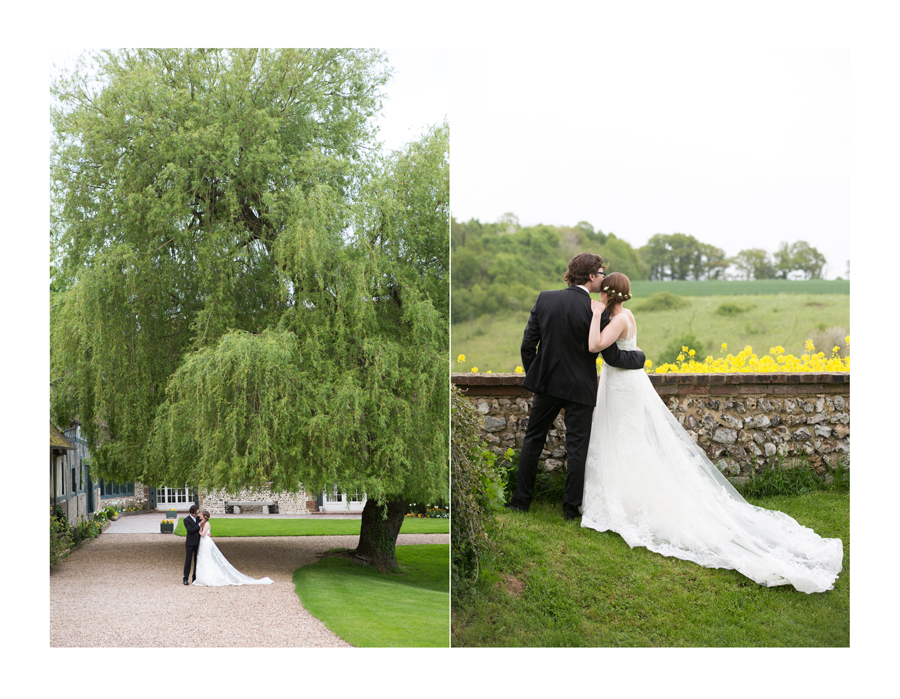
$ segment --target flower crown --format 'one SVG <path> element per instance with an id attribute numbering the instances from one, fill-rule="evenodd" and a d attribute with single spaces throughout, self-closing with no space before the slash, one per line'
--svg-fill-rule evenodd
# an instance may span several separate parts
<path id="1" fill-rule="evenodd" d="M 602 289 L 614 296 L 620 297 L 623 301 L 631 298 L 631 295 L 627 293 L 625 295 L 621 292 L 614 290 L 610 292 L 609 286 L 606 286 Z"/>

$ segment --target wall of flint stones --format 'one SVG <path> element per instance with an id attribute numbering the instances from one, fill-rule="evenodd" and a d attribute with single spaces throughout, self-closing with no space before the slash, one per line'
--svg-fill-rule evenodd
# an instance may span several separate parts
<path id="1" fill-rule="evenodd" d="M 724 474 L 734 480 L 743 480 L 767 466 L 796 457 L 806 457 L 819 471 L 842 460 L 850 468 L 850 373 L 789 373 L 739 374 L 650 374 L 650 379 L 660 397 L 686 430 Z M 524 374 L 452 374 L 452 381 L 484 416 L 482 436 L 495 453 L 503 453 L 508 448 L 520 449 L 525 434 L 532 394 L 521 386 Z M 566 469 L 565 428 L 561 413 L 548 435 L 541 463 L 546 470 Z"/>
<path id="2" fill-rule="evenodd" d="M 309 514 L 310 510 L 307 495 L 302 488 L 297 493 L 274 491 L 267 487 L 252 489 L 244 489 L 236 493 L 230 493 L 223 490 L 217 491 L 201 492 L 199 499 L 200 510 L 207 510 L 212 514 L 226 514 L 226 501 L 254 501 L 270 500 L 276 503 L 275 507 L 270 507 L 270 513 L 287 514 Z M 241 513 L 262 513 L 262 506 L 241 507 Z"/>

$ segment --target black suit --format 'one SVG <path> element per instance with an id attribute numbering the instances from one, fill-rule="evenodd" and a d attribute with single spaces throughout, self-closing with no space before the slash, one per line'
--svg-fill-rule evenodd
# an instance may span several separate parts
<path id="1" fill-rule="evenodd" d="M 185 539 L 186 555 L 184 569 L 184 579 L 188 579 L 191 571 L 192 560 L 194 569 L 193 579 L 196 580 L 197 566 L 197 557 L 200 540 L 200 534 L 201 524 L 199 520 L 192 515 L 189 515 L 184 518 L 184 523 L 187 534 Z"/>
<path id="2" fill-rule="evenodd" d="M 596 353 L 587 350 L 592 316 L 590 294 L 576 285 L 563 290 L 542 292 L 535 303 L 523 336 L 521 355 L 526 376 L 522 386 L 535 393 L 520 456 L 516 490 L 510 502 L 510 507 L 526 510 L 530 508 L 537 472 L 537 463 L 544 446 L 548 432 L 560 410 L 565 409 L 567 464 L 567 477 L 564 501 L 564 517 L 578 517 L 583 494 L 584 468 L 590 436 L 592 415 L 597 396 Z M 642 369 L 646 360 L 642 351 L 620 351 L 614 343 L 601 352 L 605 363 L 624 369 Z M 605 311 L 601 318 L 601 331 L 611 321 Z"/>

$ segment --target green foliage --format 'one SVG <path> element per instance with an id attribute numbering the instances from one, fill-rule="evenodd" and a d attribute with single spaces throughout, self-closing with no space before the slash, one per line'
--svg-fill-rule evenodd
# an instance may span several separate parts
<path id="1" fill-rule="evenodd" d="M 565 471 L 548 471 L 539 467 L 536 476 L 533 497 L 534 501 L 541 501 L 558 503 L 562 501 L 565 492 L 566 476 Z M 518 464 L 520 456 L 520 452 L 509 449 L 498 465 L 504 473 L 504 492 L 506 501 L 510 500 L 517 487 Z"/>
<path id="2" fill-rule="evenodd" d="M 683 348 L 686 347 L 690 350 L 695 350 L 695 357 L 704 358 L 706 349 L 704 344 L 692 333 L 687 332 L 680 335 L 676 338 L 670 341 L 661 354 L 657 356 L 656 364 L 675 363 L 680 354 L 685 354 Z"/>
<path id="3" fill-rule="evenodd" d="M 676 309 L 686 308 L 691 305 L 689 300 L 681 296 L 677 296 L 669 292 L 665 291 L 651 295 L 647 298 L 633 304 L 633 311 L 648 312 L 670 311 Z"/>
<path id="4" fill-rule="evenodd" d="M 451 390 L 451 474 L 453 485 L 451 497 L 451 533 L 452 553 L 451 560 L 454 585 L 466 586 L 479 579 L 483 573 L 483 560 L 490 550 L 489 534 L 495 513 L 501 509 L 505 501 L 503 473 L 496 463 L 496 456 L 486 449 L 478 433 L 481 415 L 454 386 Z"/>
<path id="5" fill-rule="evenodd" d="M 759 248 L 753 248 L 742 251 L 730 261 L 736 267 L 745 279 L 772 279 L 776 277 L 777 271 L 770 255 L 767 251 Z"/>
<path id="6" fill-rule="evenodd" d="M 84 426 L 96 476 L 115 481 L 182 482 L 196 487 L 233 489 L 266 483 L 285 490 L 357 487 L 376 502 L 396 497 L 428 501 L 448 498 L 448 418 L 446 370 L 449 312 L 449 126 L 430 127 L 418 140 L 384 158 L 376 153 L 372 123 L 391 71 L 379 51 L 342 49 L 212 50 L 161 49 L 98 53 L 98 82 L 81 68 L 52 87 L 61 106 L 53 111 L 54 226 L 65 290 L 53 295 L 51 314 L 52 413 L 63 422 L 77 415 Z"/>
<path id="7" fill-rule="evenodd" d="M 692 236 L 681 233 L 672 234 L 655 234 L 639 251 L 641 258 L 648 267 L 650 280 L 702 280 L 723 278 L 729 263 L 723 250 L 711 245 L 702 243 Z"/>
<path id="8" fill-rule="evenodd" d="M 70 529 L 73 540 L 76 545 L 86 540 L 97 538 L 100 534 L 102 530 L 103 522 L 94 520 L 83 519 Z"/>
<path id="9" fill-rule="evenodd" d="M 61 511 L 57 511 L 57 514 L 51 513 L 50 518 L 50 567 L 55 565 L 66 556 L 75 544 L 67 521 Z"/>
<path id="10" fill-rule="evenodd" d="M 782 463 L 764 468 L 744 483 L 735 486 L 744 498 L 755 497 L 790 496 L 819 491 L 849 492 L 849 470 L 842 461 L 833 467 L 825 468 L 821 474 L 809 463 L 804 460 L 795 460 L 789 463 Z"/>
<path id="11" fill-rule="evenodd" d="M 543 225 L 523 228 L 518 226 L 514 216 L 508 214 L 495 224 L 483 224 L 475 219 L 465 222 L 451 221 L 453 305 L 452 311 L 454 323 L 488 314 L 507 313 L 530 310 L 539 291 L 564 285 L 563 279 L 570 259 L 577 254 L 588 251 L 600 254 L 609 265 L 608 271 L 622 272 L 634 279 L 646 278 L 646 270 L 636 250 L 613 234 L 596 233 L 589 223 L 581 222 L 574 228 Z"/>
<path id="12" fill-rule="evenodd" d="M 50 562 L 51 566 L 55 565 L 68 554 L 70 550 L 84 541 L 96 538 L 100 535 L 106 518 L 82 519 L 74 525 L 70 525 L 66 516 L 60 507 L 56 506 L 55 513 L 51 513 L 50 530 Z"/>
<path id="13" fill-rule="evenodd" d="M 419 518 L 430 519 L 449 519 L 450 515 L 448 506 L 444 503 L 431 504 L 427 503 L 410 503 L 407 508 L 406 521 Z"/>
<path id="14" fill-rule="evenodd" d="M 785 279 L 798 276 L 803 279 L 820 279 L 827 260 L 816 248 L 801 240 L 791 244 L 783 242 L 774 255 L 776 276 Z"/>
<path id="15" fill-rule="evenodd" d="M 715 314 L 723 316 L 735 316 L 746 312 L 751 309 L 749 306 L 741 305 L 730 302 L 724 302 L 716 309 Z"/>

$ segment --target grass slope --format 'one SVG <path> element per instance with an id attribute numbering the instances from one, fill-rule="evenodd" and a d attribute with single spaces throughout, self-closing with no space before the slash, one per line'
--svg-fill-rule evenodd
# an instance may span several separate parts
<path id="1" fill-rule="evenodd" d="M 396 555 L 402 571 L 397 574 L 381 574 L 347 558 L 330 557 L 296 570 L 293 577 L 296 591 L 304 607 L 338 636 L 355 647 L 447 647 L 449 643 L 449 545 L 444 545 L 397 546 Z"/>
<path id="2" fill-rule="evenodd" d="M 691 333 L 706 346 L 704 355 L 721 356 L 720 345 L 727 342 L 727 353 L 736 354 L 749 344 L 759 356 L 767 354 L 772 346 L 782 345 L 787 353 L 800 357 L 805 352 L 804 343 L 817 329 L 838 326 L 850 331 L 849 294 L 772 294 L 768 295 L 708 295 L 687 297 L 688 307 L 666 311 L 641 311 L 641 299 L 637 297 L 626 305 L 634 313 L 638 326 L 638 345 L 656 366 L 659 356 L 671 342 L 686 333 Z M 483 316 L 475 320 L 451 325 L 451 372 L 467 372 L 474 366 L 481 371 L 511 372 L 521 363 L 520 344 L 529 313 L 520 312 L 502 316 Z M 738 309 L 730 315 L 722 315 L 716 312 L 719 307 L 727 304 Z M 460 354 L 467 356 L 464 364 L 455 361 Z M 821 348 L 829 357 L 831 347 Z"/>
<path id="3" fill-rule="evenodd" d="M 770 280 L 727 280 L 691 281 L 635 281 L 632 285 L 632 292 L 635 298 L 645 297 L 655 293 L 666 292 L 681 296 L 732 295 L 807 294 L 839 294 L 850 295 L 850 282 L 846 280 L 815 280 L 797 281 L 772 279 Z"/>
<path id="4" fill-rule="evenodd" d="M 211 522 L 214 537 L 292 536 L 358 535 L 360 531 L 360 519 L 280 519 L 251 518 L 241 519 L 212 517 Z M 450 519 L 406 517 L 401 528 L 401 534 L 417 534 L 450 533 Z M 182 536 L 186 535 L 183 521 L 180 517 L 174 533 Z"/>
<path id="5" fill-rule="evenodd" d="M 578 523 L 563 521 L 559 506 L 536 502 L 529 513 L 499 513 L 499 533 L 495 538 L 500 553 L 496 583 L 482 585 L 477 594 L 454 600 L 452 646 L 534 647 L 848 647 L 850 622 L 849 493 L 816 492 L 797 496 L 783 496 L 752 500 L 753 504 L 785 512 L 826 538 L 840 537 L 844 544 L 844 566 L 833 591 L 806 595 L 789 586 L 764 588 L 734 571 L 703 568 L 692 563 L 664 557 L 641 548 L 630 549 L 619 535 L 582 529 Z"/>

